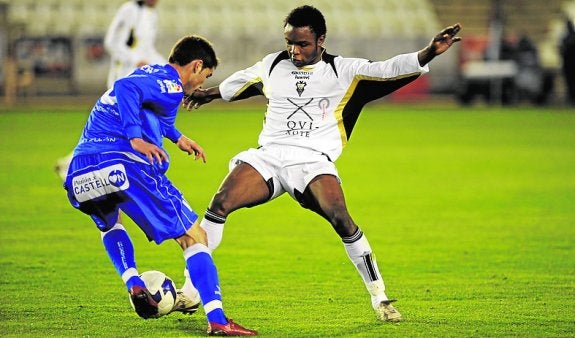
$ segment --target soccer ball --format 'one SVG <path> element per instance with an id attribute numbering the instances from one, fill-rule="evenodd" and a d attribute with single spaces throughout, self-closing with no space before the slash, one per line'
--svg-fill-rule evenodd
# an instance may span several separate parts
<path id="1" fill-rule="evenodd" d="M 140 277 L 145 284 L 152 297 L 158 304 L 158 314 L 153 318 L 158 318 L 167 314 L 170 313 L 174 306 L 176 299 L 176 287 L 172 279 L 167 276 L 162 272 L 154 270 L 146 271 L 140 274 Z M 131 305 L 135 309 L 133 304 L 130 298 Z"/>

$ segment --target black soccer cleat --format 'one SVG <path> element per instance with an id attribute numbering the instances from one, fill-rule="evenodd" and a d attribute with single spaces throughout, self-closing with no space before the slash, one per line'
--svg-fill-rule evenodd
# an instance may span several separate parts
<path id="1" fill-rule="evenodd" d="M 149 291 L 144 287 L 136 285 L 130 289 L 130 296 L 132 304 L 137 314 L 144 319 L 153 318 L 158 316 L 158 306 L 157 302 L 153 298 Z"/>

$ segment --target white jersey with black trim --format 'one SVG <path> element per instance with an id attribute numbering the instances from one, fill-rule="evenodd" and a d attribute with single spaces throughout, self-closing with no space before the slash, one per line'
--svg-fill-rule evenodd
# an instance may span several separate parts
<path id="1" fill-rule="evenodd" d="M 414 80 L 421 74 L 428 72 L 428 66 L 421 67 L 416 53 L 402 54 L 385 61 L 374 62 L 359 58 L 345 58 L 323 53 L 322 60 L 315 64 L 299 68 L 293 65 L 286 50 L 267 55 L 261 61 L 250 67 L 232 74 L 218 86 L 223 100 L 234 101 L 257 95 L 264 95 L 269 101 L 263 125 L 258 141 L 260 146 L 275 145 L 288 145 L 308 148 L 324 153 L 333 161 L 339 157 L 350 136 L 362 108 L 366 103 L 384 96 Z"/>

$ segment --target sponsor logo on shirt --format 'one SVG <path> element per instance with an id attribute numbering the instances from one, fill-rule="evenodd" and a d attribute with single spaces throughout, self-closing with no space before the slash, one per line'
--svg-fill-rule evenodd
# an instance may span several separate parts
<path id="1" fill-rule="evenodd" d="M 120 191 L 125 190 L 129 188 L 129 182 L 124 165 L 122 164 L 117 164 L 77 176 L 72 179 L 72 186 L 75 198 L 80 202 L 86 201 L 109 194 Z"/>
<path id="2" fill-rule="evenodd" d="M 297 80 L 309 80 L 311 75 L 313 75 L 313 72 L 309 71 L 306 71 L 299 70 L 295 71 L 292 71 L 291 74 L 295 76 L 293 77 Z"/>
<path id="3" fill-rule="evenodd" d="M 328 109 L 330 105 L 330 99 L 323 97 L 325 98 L 313 98 L 303 101 L 287 98 L 287 101 L 291 103 L 294 107 L 293 112 L 286 117 L 286 127 L 285 131 L 286 135 L 292 137 L 307 138 L 311 137 L 314 131 L 319 128 L 318 124 L 318 120 L 324 120 L 328 115 Z M 317 112 L 322 112 L 320 117 Z M 314 108 L 316 105 L 319 109 Z"/>
<path id="4" fill-rule="evenodd" d="M 161 94 L 162 93 L 179 93 L 183 92 L 183 88 L 182 87 L 177 81 L 173 80 L 157 80 L 157 82 L 160 87 Z"/>
<path id="5" fill-rule="evenodd" d="M 183 90 L 181 85 L 175 81 L 171 80 L 164 80 L 164 83 L 166 87 L 168 93 L 181 93 Z"/>
<path id="6" fill-rule="evenodd" d="M 287 98 L 287 99 L 295 108 L 293 112 L 287 117 L 286 126 L 286 135 L 291 136 L 296 136 L 309 138 L 312 131 L 318 128 L 318 127 L 314 125 L 314 120 L 311 115 L 311 114 L 306 111 L 308 105 L 310 105 L 314 99 L 312 98 L 302 103 L 299 103 L 291 99 Z"/>

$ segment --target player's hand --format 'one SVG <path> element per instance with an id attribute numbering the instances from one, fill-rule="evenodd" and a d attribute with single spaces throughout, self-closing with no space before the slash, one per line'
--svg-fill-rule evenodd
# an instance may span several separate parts
<path id="1" fill-rule="evenodd" d="M 162 149 L 155 145 L 146 141 L 141 138 L 133 138 L 129 141 L 133 149 L 143 154 L 147 157 L 150 164 L 154 164 L 155 160 L 158 164 L 162 164 L 163 161 L 168 161 L 168 157 L 166 153 Z"/>
<path id="2" fill-rule="evenodd" d="M 207 94 L 207 90 L 200 88 L 198 89 L 197 89 L 192 93 L 184 97 L 183 104 L 184 106 L 188 111 L 192 109 L 196 109 L 200 106 L 206 103 L 209 103 L 213 99 Z"/>
<path id="3" fill-rule="evenodd" d="M 443 29 L 440 33 L 436 35 L 430 43 L 431 48 L 435 55 L 439 55 L 441 54 L 451 47 L 452 44 L 461 40 L 461 38 L 455 36 L 461 29 L 461 25 L 458 23 L 455 24 L 447 27 Z"/>
<path id="4" fill-rule="evenodd" d="M 192 109 L 197 109 L 202 105 L 208 103 L 217 98 L 220 98 L 221 96 L 219 92 L 219 88 L 217 87 L 213 87 L 206 89 L 200 88 L 196 90 L 190 94 L 185 95 L 183 101 L 183 105 L 188 111 Z"/>
<path id="5" fill-rule="evenodd" d="M 461 30 L 461 26 L 458 22 L 455 25 L 444 28 L 440 33 L 436 35 L 426 47 L 418 52 L 418 60 L 420 65 L 423 66 L 430 62 L 434 58 L 438 55 L 443 53 L 450 48 L 452 44 L 461 40 L 461 38 L 454 36 Z"/>
<path id="6" fill-rule="evenodd" d="M 205 164 L 206 162 L 206 156 L 204 151 L 202 147 L 194 141 L 190 139 L 184 135 L 183 135 L 178 139 L 177 144 L 177 146 L 183 151 L 189 154 L 190 155 L 194 154 L 195 156 L 195 160 L 202 159 Z"/>

